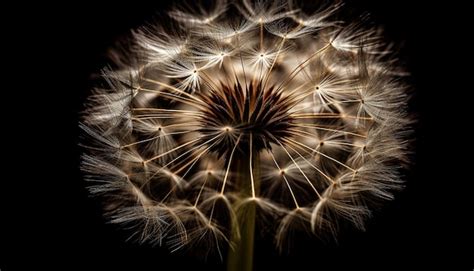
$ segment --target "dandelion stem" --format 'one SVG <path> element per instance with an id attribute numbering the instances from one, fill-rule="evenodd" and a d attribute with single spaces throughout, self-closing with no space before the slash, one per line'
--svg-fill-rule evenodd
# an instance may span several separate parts
<path id="1" fill-rule="evenodd" d="M 240 207 L 237 211 L 239 222 L 237 226 L 232 226 L 231 244 L 234 244 L 229 249 L 227 261 L 227 271 L 249 271 L 253 270 L 253 256 L 254 246 L 255 224 L 256 208 L 255 201 L 253 200 L 245 204 L 244 207 Z M 255 199 L 255 196 L 259 189 L 260 175 L 259 169 L 260 165 L 259 159 L 259 155 L 252 143 L 252 136 L 250 136 L 250 152 L 247 158 L 236 159 L 234 166 L 235 172 L 239 172 L 235 179 L 238 189 L 240 189 L 240 200 L 236 204 L 237 207 L 241 201 L 250 198 Z"/>

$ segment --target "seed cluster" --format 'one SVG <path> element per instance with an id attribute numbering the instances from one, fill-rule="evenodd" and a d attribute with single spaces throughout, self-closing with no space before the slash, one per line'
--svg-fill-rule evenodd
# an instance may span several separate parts
<path id="1" fill-rule="evenodd" d="M 289 230 L 304 227 L 319 235 L 334 234 L 340 221 L 349 221 L 361 229 L 372 208 L 382 200 L 392 199 L 392 192 L 401 186 L 398 171 L 406 156 L 408 118 L 406 111 L 407 94 L 402 72 L 377 29 L 364 29 L 361 23 L 345 24 L 333 18 L 340 5 L 323 7 L 310 14 L 291 3 L 251 1 L 228 3 L 217 1 L 214 7 L 191 12 L 177 9 L 168 14 L 177 23 L 175 27 L 148 27 L 133 31 L 131 51 L 120 58 L 128 60 L 115 69 L 105 69 L 102 75 L 108 86 L 96 89 L 87 104 L 83 124 L 86 149 L 82 159 L 82 168 L 91 184 L 90 192 L 103 196 L 107 213 L 113 222 L 134 227 L 136 240 L 169 245 L 173 250 L 198 240 L 219 247 L 221 241 L 229 241 L 230 229 L 238 227 L 239 221 L 248 206 L 256 206 L 258 224 L 273 229 L 278 247 L 283 247 Z"/>

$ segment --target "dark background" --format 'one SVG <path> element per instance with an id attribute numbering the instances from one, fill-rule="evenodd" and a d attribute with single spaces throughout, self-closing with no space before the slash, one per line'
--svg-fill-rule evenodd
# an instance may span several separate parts
<path id="1" fill-rule="evenodd" d="M 2 207 L 0 250 L 0 270 L 223 270 L 225 266 L 211 258 L 207 263 L 202 257 L 189 257 L 181 253 L 169 254 L 165 249 L 142 246 L 125 241 L 127 235 L 102 219 L 99 201 L 88 197 L 78 168 L 80 149 L 77 145 L 80 132 L 78 128 L 79 112 L 91 86 L 92 74 L 97 73 L 107 62 L 107 53 L 117 40 L 127 36 L 130 30 L 155 17 L 169 5 L 171 1 L 152 1 L 143 4 L 134 1 L 127 3 L 86 3 L 19 5 L 19 13 L 5 25 L 17 30 L 3 34 L 10 39 L 4 45 L 14 47 L 18 53 L 6 50 L 4 54 L 13 56 L 15 65 L 10 66 L 16 79 L 11 79 L 15 87 L 6 87 L 3 110 L 8 117 L 3 120 L 7 138 L 3 147 L 7 149 L 16 144 L 13 152 L 6 157 L 5 177 L 0 181 L 7 187 L 1 190 Z M 471 196 L 465 194 L 473 177 L 463 172 L 470 169 L 453 150 L 463 147 L 463 140 L 469 140 L 469 135 L 459 131 L 463 107 L 451 105 L 467 90 L 456 78 L 460 76 L 459 67 L 450 63 L 456 52 L 454 45 L 459 39 L 454 26 L 462 23 L 447 24 L 457 15 L 453 11 L 429 2 L 416 4 L 409 0 L 363 1 L 350 0 L 347 5 L 361 12 L 368 11 L 373 21 L 385 27 L 387 38 L 399 43 L 401 60 L 412 74 L 408 80 L 415 90 L 409 109 L 419 118 L 415 130 L 413 165 L 407 175 L 406 189 L 397 194 L 396 200 L 388 204 L 370 221 L 366 232 L 349 231 L 341 237 L 339 244 L 327 243 L 303 235 L 295 237 L 297 241 L 290 253 L 279 255 L 274 249 L 271 236 L 257 241 L 255 257 L 256 270 L 316 270 L 391 269 L 402 270 L 416 268 L 424 270 L 446 266 L 445 270 L 473 270 L 472 225 L 467 219 L 472 217 Z M 20 97 L 10 98 L 9 93 L 17 89 Z M 24 106 L 31 110 L 23 111 Z"/>

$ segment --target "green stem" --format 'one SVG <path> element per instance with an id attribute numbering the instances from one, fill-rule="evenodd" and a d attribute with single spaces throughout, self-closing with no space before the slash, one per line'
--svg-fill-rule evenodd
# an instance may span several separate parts
<path id="1" fill-rule="evenodd" d="M 234 246 L 229 248 L 227 259 L 227 271 L 249 271 L 253 270 L 253 259 L 254 245 L 255 225 L 256 207 L 253 201 L 249 201 L 244 207 L 239 209 L 237 215 L 239 221 L 238 221 L 237 225 L 232 225 L 231 243 Z M 235 163 L 235 172 L 238 172 L 238 176 L 236 179 L 236 183 L 240 189 L 241 193 L 241 200 L 245 200 L 252 196 L 251 173 L 253 176 L 256 192 L 258 191 L 259 175 L 259 154 L 252 148 L 252 169 L 250 169 L 250 157 L 246 159 L 237 159 Z"/>

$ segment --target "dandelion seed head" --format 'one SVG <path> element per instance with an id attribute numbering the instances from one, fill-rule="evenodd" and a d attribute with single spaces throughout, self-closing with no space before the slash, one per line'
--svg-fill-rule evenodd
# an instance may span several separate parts
<path id="1" fill-rule="evenodd" d="M 376 204 L 393 198 L 393 192 L 401 187 L 399 164 L 406 163 L 410 120 L 406 107 L 407 96 L 403 70 L 399 67 L 389 44 L 384 43 L 380 29 L 365 28 L 363 22 L 343 23 L 333 18 L 342 5 L 323 6 L 311 13 L 291 1 L 216 1 L 212 7 L 189 4 L 180 6 L 168 13 L 178 26 L 174 29 L 163 22 L 133 31 L 131 52 L 120 59 L 130 59 L 130 65 L 103 71 L 103 77 L 108 86 L 96 89 L 87 103 L 83 121 L 85 153 L 81 161 L 86 179 L 91 182 L 90 193 L 102 196 L 111 221 L 134 229 L 133 240 L 171 247 L 172 251 L 197 242 L 214 247 L 220 255 L 222 244 L 230 241 L 247 213 L 255 211 L 261 224 L 276 225 L 273 233 L 278 247 L 283 249 L 292 230 L 308 230 L 319 236 L 336 236 L 340 223 L 348 222 L 361 229 Z"/>

